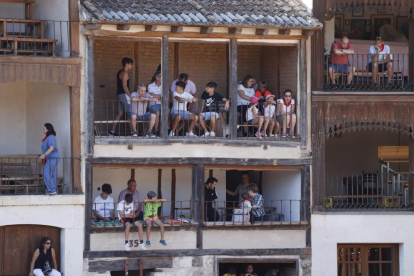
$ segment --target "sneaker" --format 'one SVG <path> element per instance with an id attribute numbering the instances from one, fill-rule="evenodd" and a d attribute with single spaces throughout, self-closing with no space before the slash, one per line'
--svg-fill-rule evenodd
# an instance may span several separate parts
<path id="1" fill-rule="evenodd" d="M 209 132 L 205 132 L 202 136 L 203 137 L 209 137 L 210 135 L 210 133 Z"/>
<path id="2" fill-rule="evenodd" d="M 110 131 L 108 134 L 109 137 L 114 137 L 115 135 L 115 131 Z"/>
<path id="3" fill-rule="evenodd" d="M 355 90 L 355 89 L 351 84 L 347 84 L 349 85 L 346 85 L 345 89 L 348 90 Z"/>
<path id="4" fill-rule="evenodd" d="M 125 243 L 125 249 L 126 251 L 130 251 L 130 248 L 129 243 Z"/>
<path id="5" fill-rule="evenodd" d="M 237 136 L 238 137 L 244 137 L 243 132 L 242 131 L 238 131 Z"/>
<path id="6" fill-rule="evenodd" d="M 199 137 L 196 135 L 192 132 L 187 132 L 186 135 L 188 137 Z"/>
<path id="7" fill-rule="evenodd" d="M 57 192 L 47 192 L 46 195 L 57 195 Z"/>
<path id="8" fill-rule="evenodd" d="M 170 130 L 169 137 L 174 137 L 175 136 L 175 132 L 171 131 Z"/>
<path id="9" fill-rule="evenodd" d="M 138 247 L 143 250 L 146 250 L 146 248 L 144 244 L 145 243 L 140 243 Z"/>
<path id="10" fill-rule="evenodd" d="M 255 135 L 258 139 L 262 139 L 262 136 L 260 132 L 256 132 Z"/>
<path id="11" fill-rule="evenodd" d="M 157 136 L 149 131 L 146 133 L 146 137 L 149 138 L 154 138 Z"/>
<path id="12" fill-rule="evenodd" d="M 335 84 L 332 84 L 331 88 L 334 90 L 338 90 L 339 88 L 339 84 L 338 86 L 335 82 Z"/>
<path id="13" fill-rule="evenodd" d="M 131 132 L 131 137 L 137 137 L 138 135 L 138 133 L 136 132 Z"/>
<path id="14" fill-rule="evenodd" d="M 213 131 L 209 133 L 210 137 L 215 137 L 215 135 L 216 137 L 215 132 L 214 133 Z"/>
<path id="15" fill-rule="evenodd" d="M 167 246 L 167 244 L 165 240 L 160 240 L 160 243 L 165 246 Z"/>
<path id="16" fill-rule="evenodd" d="M 269 137 L 275 137 L 275 135 L 271 133 L 270 132 Z"/>
<path id="17" fill-rule="evenodd" d="M 151 244 L 149 240 L 147 240 L 146 243 L 146 247 L 151 247 Z"/>

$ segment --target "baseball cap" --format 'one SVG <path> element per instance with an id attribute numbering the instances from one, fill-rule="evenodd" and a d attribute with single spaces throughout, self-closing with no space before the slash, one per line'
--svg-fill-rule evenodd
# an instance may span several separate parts
<path id="1" fill-rule="evenodd" d="M 266 96 L 266 100 L 267 100 L 271 97 L 273 97 L 274 99 L 275 95 L 271 94 L 270 94 Z"/>
<path id="2" fill-rule="evenodd" d="M 255 103 L 259 101 L 259 98 L 258 97 L 254 97 L 254 96 L 250 98 L 250 103 Z"/>

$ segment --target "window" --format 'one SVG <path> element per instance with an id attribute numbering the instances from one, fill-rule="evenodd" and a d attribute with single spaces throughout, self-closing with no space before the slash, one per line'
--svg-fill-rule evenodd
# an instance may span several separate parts
<path id="1" fill-rule="evenodd" d="M 338 276 L 399 276 L 398 265 L 398 245 L 387 245 L 373 244 L 363 245 L 359 244 L 355 245 L 350 245 L 338 245 L 337 257 L 338 263 Z"/>

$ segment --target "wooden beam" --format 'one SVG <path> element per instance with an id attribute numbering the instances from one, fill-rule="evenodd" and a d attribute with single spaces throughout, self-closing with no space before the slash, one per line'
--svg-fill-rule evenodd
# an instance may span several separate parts
<path id="1" fill-rule="evenodd" d="M 315 31 L 316 30 L 302 30 L 302 35 L 309 36 L 310 36 L 314 35 Z"/>
<path id="2" fill-rule="evenodd" d="M 291 29 L 279 29 L 279 35 L 290 35 L 291 31 Z"/>
<path id="3" fill-rule="evenodd" d="M 87 23 L 83 25 L 83 31 L 94 30 L 101 30 L 102 26 L 102 24 L 91 23 Z"/>
<path id="4" fill-rule="evenodd" d="M 86 40 L 86 119 L 86 131 L 87 135 L 86 144 L 86 149 L 88 156 L 93 156 L 94 150 L 94 101 L 95 97 L 94 92 L 94 87 L 95 83 L 94 78 L 94 65 L 95 67 L 94 60 L 94 37 L 87 37 Z"/>
<path id="5" fill-rule="evenodd" d="M 166 258 L 145 258 L 135 259 L 113 260 L 91 260 L 88 265 L 88 272 L 96 272 L 100 273 L 110 271 L 124 271 L 125 263 L 128 262 L 129 270 L 139 270 L 141 261 L 143 265 L 143 269 L 168 268 L 172 268 L 173 263 L 172 258 L 164 257 Z"/>
<path id="6" fill-rule="evenodd" d="M 212 34 L 214 29 L 213 27 L 201 27 L 200 30 L 200 34 Z"/>
<path id="7" fill-rule="evenodd" d="M 213 170 L 209 170 L 209 177 L 213 177 Z"/>
<path id="8" fill-rule="evenodd" d="M 230 40 L 229 47 L 229 80 L 230 100 L 232 103 L 230 106 L 230 116 L 229 120 L 231 140 L 237 140 L 237 82 L 238 84 L 237 75 L 238 66 L 237 55 L 238 47 L 237 43 L 237 39 L 234 38 Z"/>
<path id="9" fill-rule="evenodd" d="M 172 176 L 171 177 L 171 206 L 170 215 L 173 219 L 175 217 L 174 215 L 175 209 L 176 191 L 176 171 L 177 170 L 173 169 L 171 171 Z"/>
<path id="10" fill-rule="evenodd" d="M 92 189 L 93 185 L 93 174 L 91 165 L 89 162 L 85 162 L 85 215 L 85 219 L 84 236 L 85 234 L 84 241 L 84 250 L 85 252 L 90 251 L 90 243 L 91 245 L 90 239 L 91 229 L 90 225 L 92 220 L 92 207 L 93 201 L 92 197 L 93 193 Z"/>
<path id="11" fill-rule="evenodd" d="M 192 170 L 192 199 L 193 207 L 192 205 L 193 213 L 195 216 L 195 221 L 198 223 L 196 227 L 196 247 L 199 249 L 203 249 L 203 237 L 202 228 L 204 220 L 204 213 L 205 215 L 203 201 L 205 199 L 204 194 L 204 169 L 203 165 L 196 165 Z"/>
<path id="12" fill-rule="evenodd" d="M 163 198 L 162 195 L 162 169 L 158 169 L 158 179 L 157 192 L 158 198 Z M 158 214 L 160 217 L 161 213 L 161 210 L 162 206 L 161 205 L 158 209 Z"/>
<path id="13" fill-rule="evenodd" d="M 267 29 L 257 28 L 255 32 L 256 35 L 263 36 L 267 36 L 269 32 L 269 29 Z"/>
<path id="14" fill-rule="evenodd" d="M 81 129 L 80 106 L 80 87 L 70 87 L 70 116 L 71 150 L 71 157 L 76 159 L 71 159 L 72 173 L 72 187 L 82 191 L 81 180 L 81 164 L 80 160 L 81 156 Z"/>
<path id="15" fill-rule="evenodd" d="M 181 26 L 172 26 L 171 28 L 171 32 L 174 33 L 182 33 L 183 31 L 183 27 Z"/>
<path id="16" fill-rule="evenodd" d="M 306 150 L 307 146 L 308 138 L 308 112 L 307 81 L 307 57 L 306 48 L 307 40 L 303 39 L 299 41 L 299 53 L 298 57 L 299 61 L 299 69 L 298 76 L 300 99 L 300 117 L 298 118 L 300 129 L 299 127 L 299 132 L 301 144 L 301 149 Z"/>
<path id="17" fill-rule="evenodd" d="M 79 17 L 78 0 L 69 0 L 69 11 L 70 33 L 70 56 L 75 57 L 79 56 L 80 47 L 79 44 L 79 38 L 80 30 L 79 21 Z"/>
<path id="18" fill-rule="evenodd" d="M 259 177 L 258 186 L 259 194 L 262 194 L 262 183 L 263 171 L 259 171 Z"/>
<path id="19" fill-rule="evenodd" d="M 180 62 L 179 55 L 179 51 L 180 43 L 176 42 L 174 44 L 174 64 L 173 79 L 178 79 L 179 77 L 179 66 Z"/>
<path id="20" fill-rule="evenodd" d="M 161 138 L 166 139 L 168 138 L 168 127 L 169 105 L 169 49 L 169 41 L 168 37 L 163 37 L 161 41 L 161 65 L 162 83 L 161 85 L 162 89 L 161 120 Z"/>
<path id="21" fill-rule="evenodd" d="M 235 28 L 232 27 L 228 28 L 228 34 L 236 35 L 240 35 L 242 32 L 242 28 Z"/>
<path id="22" fill-rule="evenodd" d="M 139 42 L 135 42 L 134 45 L 134 81 L 134 85 L 133 89 L 137 89 L 139 82 L 139 71 L 140 67 L 139 54 Z"/>
<path id="23" fill-rule="evenodd" d="M 129 25 L 122 24 L 118 24 L 117 26 L 117 30 L 122 31 L 127 31 L 129 30 L 131 26 Z"/>
<path id="24" fill-rule="evenodd" d="M 145 31 L 148 31 L 146 32 L 151 31 L 156 31 L 157 27 L 157 25 L 145 25 Z"/>
<path id="25" fill-rule="evenodd" d="M 410 175 L 409 176 L 409 181 L 408 185 L 409 185 L 408 189 L 409 193 L 409 201 L 412 205 L 414 201 L 414 139 L 413 137 L 414 133 L 411 133 L 411 134 L 408 139 L 409 155 L 409 166 L 408 170 Z M 410 131 L 414 131 L 413 129 Z M 410 206 L 413 207 L 414 207 L 414 206 Z"/>
<path id="26" fill-rule="evenodd" d="M 130 178 L 131 179 L 135 180 L 135 169 L 131 169 L 131 173 Z"/>
<path id="27" fill-rule="evenodd" d="M 325 50 L 324 35 L 324 31 L 316 32 L 311 38 L 312 43 L 311 68 L 311 86 L 313 91 L 323 91 L 324 85 L 324 56 Z M 325 8 L 328 0 L 313 0 L 314 7 L 322 7 L 313 10 L 313 17 L 319 20 L 319 22 L 325 25 L 325 14 L 326 10 Z M 330 44 L 326 46 L 330 48 Z"/>
<path id="28" fill-rule="evenodd" d="M 409 53 L 409 82 L 412 83 L 414 82 L 414 34 L 414 15 L 412 12 L 412 7 L 411 9 L 411 14 L 409 18 L 409 31 L 408 33 L 410 34 L 409 39 L 408 51 Z M 413 92 L 414 90 L 414 89 L 412 90 Z"/>

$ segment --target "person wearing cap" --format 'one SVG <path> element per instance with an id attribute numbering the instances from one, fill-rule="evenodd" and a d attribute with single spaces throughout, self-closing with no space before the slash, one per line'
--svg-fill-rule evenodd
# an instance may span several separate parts
<path id="1" fill-rule="evenodd" d="M 247 125 L 250 126 L 257 126 L 258 129 L 255 135 L 258 139 L 262 139 L 262 136 L 260 131 L 264 121 L 264 117 L 258 115 L 258 111 L 257 106 L 259 103 L 259 98 L 258 98 L 254 96 L 250 98 L 250 102 L 248 106 L 247 105 L 246 117 Z"/>
<path id="2" fill-rule="evenodd" d="M 371 45 L 369 49 L 368 64 L 368 71 L 373 73 L 372 76 L 374 85 L 378 83 L 377 82 L 378 72 L 383 72 L 388 71 L 388 85 L 391 81 L 393 76 L 393 64 L 391 60 L 392 57 L 390 53 L 390 47 L 384 43 L 382 36 L 377 36 L 374 45 Z"/>
<path id="3" fill-rule="evenodd" d="M 269 125 L 269 137 L 277 137 L 280 128 L 280 124 L 279 123 L 276 119 L 275 113 L 276 109 L 276 105 L 275 96 L 276 95 L 270 94 L 266 96 L 266 101 L 264 104 L 264 136 L 266 136 L 267 128 Z M 274 132 L 273 134 L 273 130 L 275 130 Z"/>
<path id="4" fill-rule="evenodd" d="M 334 42 L 331 47 L 330 56 L 328 62 L 328 70 L 329 76 L 332 82 L 333 89 L 339 89 L 338 85 L 336 84 L 336 80 L 335 73 L 347 74 L 347 84 L 346 89 L 352 89 L 351 84 L 355 71 L 355 67 L 348 65 L 348 55 L 354 54 L 354 50 L 349 42 L 348 37 L 344 36 L 340 39 L 340 43 Z"/>

